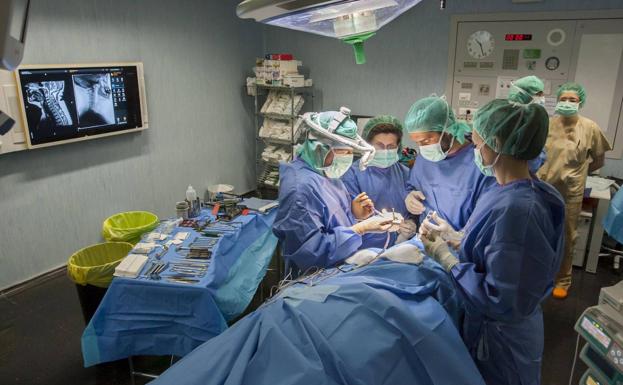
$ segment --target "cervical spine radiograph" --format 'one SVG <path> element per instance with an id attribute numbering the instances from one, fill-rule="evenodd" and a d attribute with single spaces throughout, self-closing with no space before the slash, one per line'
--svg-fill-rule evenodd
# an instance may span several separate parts
<path id="1" fill-rule="evenodd" d="M 73 123 L 66 104 L 63 98 L 64 88 L 64 81 L 44 81 L 46 82 L 28 83 L 26 86 L 27 99 L 29 103 L 39 108 L 41 112 L 40 119 L 37 128 L 55 126 L 69 126 Z"/>
<path id="2" fill-rule="evenodd" d="M 82 75 L 73 75 L 74 91 L 80 127 L 114 124 L 114 113 L 110 74 L 86 74 Z"/>

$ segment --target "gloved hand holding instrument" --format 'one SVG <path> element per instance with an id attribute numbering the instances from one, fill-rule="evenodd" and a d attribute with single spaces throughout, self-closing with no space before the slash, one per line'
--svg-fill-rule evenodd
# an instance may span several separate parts
<path id="1" fill-rule="evenodd" d="M 372 201 L 364 191 L 354 198 L 351 204 L 351 210 L 356 219 L 361 220 L 365 219 L 371 216 L 374 212 L 374 205 Z"/>
<path id="2" fill-rule="evenodd" d="M 421 236 L 420 238 L 425 247 L 425 251 L 429 256 L 435 260 L 448 272 L 452 269 L 452 267 L 459 263 L 458 258 L 452 254 L 448 245 L 438 232 L 430 232 L 425 236 Z"/>
<path id="3" fill-rule="evenodd" d="M 431 232 L 438 232 L 444 240 L 449 241 L 457 241 L 460 243 L 464 236 L 464 231 L 457 231 L 445 220 L 438 215 L 436 211 L 432 211 L 432 212 L 428 214 L 422 223 L 420 227 L 419 231 L 421 235 L 426 235 Z"/>
<path id="4" fill-rule="evenodd" d="M 371 217 L 357 223 L 350 227 L 352 230 L 361 235 L 368 233 L 384 233 L 389 231 L 392 226 L 392 219 L 377 215 Z"/>
<path id="5" fill-rule="evenodd" d="M 417 225 L 414 221 L 410 219 L 405 219 L 400 225 L 398 232 L 399 234 L 396 243 L 401 243 L 410 239 L 417 233 Z"/>

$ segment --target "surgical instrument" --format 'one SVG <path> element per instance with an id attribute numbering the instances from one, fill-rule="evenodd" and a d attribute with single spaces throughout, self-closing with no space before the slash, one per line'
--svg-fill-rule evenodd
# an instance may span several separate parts
<path id="1" fill-rule="evenodd" d="M 196 279 L 180 277 L 174 277 L 170 278 L 166 278 L 166 281 L 173 283 L 193 284 L 199 283 L 201 281 L 197 279 Z"/>
<path id="2" fill-rule="evenodd" d="M 155 280 L 159 280 L 160 278 L 160 274 L 167 269 L 168 265 L 168 262 L 156 262 L 158 263 L 153 263 L 152 265 L 146 274 L 149 278 Z"/>

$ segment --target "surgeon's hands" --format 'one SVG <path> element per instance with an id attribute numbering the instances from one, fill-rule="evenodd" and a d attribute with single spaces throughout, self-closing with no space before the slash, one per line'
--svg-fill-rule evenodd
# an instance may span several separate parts
<path id="1" fill-rule="evenodd" d="M 421 191 L 411 191 L 405 199 L 405 204 L 409 212 L 413 214 L 418 215 L 422 214 L 425 210 L 425 205 L 421 202 L 426 199 L 424 195 Z"/>
<path id="2" fill-rule="evenodd" d="M 436 232 L 433 232 L 421 237 L 421 240 L 424 245 L 426 253 L 432 258 L 436 260 L 446 271 L 450 271 L 452 267 L 459 263 L 458 259 L 451 253 L 448 245 L 444 239 Z"/>
<path id="3" fill-rule="evenodd" d="M 417 224 L 413 220 L 409 219 L 403 221 L 400 225 L 398 232 L 399 234 L 396 243 L 401 243 L 412 238 L 417 232 Z"/>
<path id="4" fill-rule="evenodd" d="M 433 232 L 439 233 L 444 240 L 451 242 L 453 247 L 457 244 L 459 244 L 463 238 L 464 234 L 462 231 L 457 231 L 445 220 L 438 215 L 436 211 L 433 211 L 432 214 L 428 215 L 424 220 L 421 225 L 419 231 L 420 234 L 425 236 Z"/>
<path id="5" fill-rule="evenodd" d="M 383 217 L 392 221 L 392 225 L 388 231 L 391 232 L 398 232 L 400 229 L 401 224 L 404 222 L 404 218 L 400 213 L 396 212 L 391 212 L 386 209 L 382 209 L 381 213 L 377 212 L 377 215 Z"/>
<path id="6" fill-rule="evenodd" d="M 373 214 L 374 210 L 374 205 L 372 201 L 364 191 L 358 195 L 354 199 L 351 204 L 351 210 L 356 219 L 361 220 L 365 219 L 369 217 Z"/>
<path id="7" fill-rule="evenodd" d="M 350 228 L 360 235 L 368 233 L 379 233 L 388 232 L 392 226 L 392 220 L 381 216 L 374 216 L 357 223 Z"/>

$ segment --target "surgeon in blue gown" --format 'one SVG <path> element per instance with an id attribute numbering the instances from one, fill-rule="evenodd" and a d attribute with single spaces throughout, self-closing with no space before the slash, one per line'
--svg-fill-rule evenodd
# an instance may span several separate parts
<path id="1" fill-rule="evenodd" d="M 386 232 L 391 226 L 387 220 L 373 215 L 374 207 L 372 200 L 364 193 L 358 195 L 353 201 L 340 178 L 350 167 L 353 161 L 353 148 L 361 150 L 374 150 L 357 133 L 356 123 L 349 118 L 347 109 L 342 107 L 341 111 L 330 111 L 317 114 L 305 114 L 305 123 L 308 130 L 308 138 L 297 151 L 297 158 L 289 163 L 281 163 L 280 171 L 279 207 L 272 232 L 281 240 L 287 270 L 291 270 L 296 275 L 309 271 L 313 268 L 324 268 L 333 266 L 343 261 L 362 246 L 362 235 L 371 232 Z"/>
<path id="2" fill-rule="evenodd" d="M 374 156 L 366 170 L 361 171 L 358 159 L 341 178 L 353 198 L 364 192 L 373 201 L 376 208 L 395 212 L 406 218 L 409 214 L 404 203 L 407 194 L 406 185 L 410 169 L 398 162 L 403 130 L 402 124 L 397 118 L 387 115 L 381 115 L 369 120 L 364 127 L 362 135 L 368 143 L 375 147 L 376 151 Z M 386 246 L 387 234 L 370 233 L 363 236 L 363 248 L 383 248 L 387 246 L 392 246 L 398 241 L 403 241 L 411 238 L 416 233 L 417 227 L 414 221 L 409 218 L 402 222 L 398 232 L 390 233 L 389 242 Z"/>
<path id="3" fill-rule="evenodd" d="M 539 385 L 544 338 L 541 302 L 551 293 L 562 256 L 564 240 L 564 203 L 559 193 L 550 185 L 537 179 L 528 169 L 528 161 L 535 158 L 543 148 L 548 132 L 548 115 L 541 105 L 510 103 L 506 100 L 496 99 L 478 110 L 473 122 L 474 160 L 481 173 L 495 177 L 496 183 L 482 194 L 467 224 L 457 253 L 447 244 L 444 234 L 456 232 L 449 223 L 439 218 L 425 220 L 421 226 L 422 240 L 428 254 L 439 262 L 451 275 L 465 303 L 466 313 L 462 330 L 463 338 L 487 384 L 510 384 Z"/>
<path id="4" fill-rule="evenodd" d="M 405 201 L 408 211 L 419 216 L 421 222 L 429 212 L 434 211 L 455 228 L 460 229 L 466 224 L 481 193 L 494 183 L 494 178 L 483 176 L 474 164 L 474 146 L 466 136 L 471 128 L 464 122 L 457 120 L 444 97 L 431 96 L 420 100 L 413 104 L 405 119 L 405 126 L 411 138 L 418 146 L 418 156 L 410 173 L 408 184 L 409 193 Z"/>

